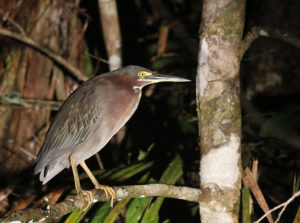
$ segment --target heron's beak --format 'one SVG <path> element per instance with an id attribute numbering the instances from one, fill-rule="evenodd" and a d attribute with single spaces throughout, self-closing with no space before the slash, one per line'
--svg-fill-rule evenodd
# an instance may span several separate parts
<path id="1" fill-rule="evenodd" d="M 149 84 L 163 82 L 187 82 L 191 81 L 189 79 L 173 76 L 166 75 L 160 74 L 152 74 L 154 75 L 146 76 L 143 78 L 139 79 L 139 81 L 145 81 L 149 83 Z"/>

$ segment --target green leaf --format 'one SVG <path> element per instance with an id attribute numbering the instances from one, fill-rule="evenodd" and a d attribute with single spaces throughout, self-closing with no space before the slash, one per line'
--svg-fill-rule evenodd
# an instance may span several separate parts
<path id="1" fill-rule="evenodd" d="M 105 222 L 103 223 L 115 222 L 115 221 L 117 217 L 122 211 L 125 207 L 130 201 L 132 199 L 124 199 L 120 201 L 111 209 L 108 209 L 105 213 L 105 215 L 103 215 L 101 211 L 99 214 L 99 209 L 97 212 L 94 218 L 96 219 L 95 222 Z M 143 175 L 139 181 L 139 183 L 143 183 L 148 179 L 149 173 L 146 173 L 144 176 Z M 101 206 L 100 210 L 102 208 Z M 100 217 L 97 217 L 98 216 Z"/>
<path id="2" fill-rule="evenodd" d="M 105 218 L 104 223 L 113 223 L 117 220 L 116 219 L 123 209 L 130 201 L 131 199 L 127 198 L 129 199 L 124 199 L 118 202 L 109 213 Z"/>
<path id="3" fill-rule="evenodd" d="M 260 131 L 260 136 L 263 137 L 283 138 L 284 138 L 289 135 L 290 136 L 291 135 L 297 137 L 297 136 L 296 132 L 300 122 L 300 120 L 298 116 L 294 116 L 290 113 L 280 113 L 272 116 L 272 117 L 265 121 Z M 293 116 L 293 117 L 291 120 L 291 116 Z"/>
<path id="4" fill-rule="evenodd" d="M 178 179 L 182 176 L 183 172 L 183 163 L 181 158 L 180 155 L 177 155 L 172 161 L 167 168 L 160 179 L 159 183 L 162 183 L 171 185 L 175 184 Z"/>
<path id="5" fill-rule="evenodd" d="M 183 119 L 178 119 L 178 122 L 181 128 L 182 133 L 186 135 L 196 134 L 194 133 L 196 133 L 196 129 L 194 125 L 187 121 Z"/>
<path id="6" fill-rule="evenodd" d="M 124 181 L 137 174 L 147 169 L 153 165 L 153 162 L 148 162 L 146 163 L 142 162 L 144 163 L 139 163 L 135 165 L 133 165 L 129 167 L 119 171 L 115 173 L 108 177 L 108 179 L 112 181 L 119 182 Z"/>
<path id="7" fill-rule="evenodd" d="M 151 202 L 152 198 L 150 197 L 147 197 L 143 198 L 134 198 L 127 209 L 125 217 L 126 222 L 134 223 L 138 223 L 140 220 L 145 210 L 149 205 Z"/>
<path id="8" fill-rule="evenodd" d="M 147 152 L 141 149 L 140 148 L 137 160 L 141 161 L 142 160 L 146 158 L 147 154 Z"/>
<path id="9" fill-rule="evenodd" d="M 159 221 L 159 215 L 158 213 L 161 206 L 163 202 L 164 198 L 160 197 L 159 197 L 155 200 L 156 201 L 152 203 L 150 207 L 145 213 L 141 222 L 144 223 L 150 223 L 148 222 L 154 223 L 158 223 Z"/>
<path id="10" fill-rule="evenodd" d="M 125 217 L 126 222 L 134 223 L 138 223 L 140 220 L 147 207 L 149 207 L 150 204 L 153 198 L 151 197 L 147 197 L 143 198 L 137 198 L 133 199 L 127 209 Z M 147 181 L 148 184 L 155 183 L 157 182 L 152 178 Z"/>
<path id="11" fill-rule="evenodd" d="M 10 104 L 14 104 L 21 105 L 25 107 L 30 107 L 21 97 L 19 93 L 20 92 L 12 91 L 8 93 L 8 95 L 1 97 L 2 101 L 5 103 Z"/>
<path id="12" fill-rule="evenodd" d="M 99 223 L 103 222 L 106 216 L 107 216 L 111 209 L 110 205 L 110 201 L 103 203 L 99 209 L 98 207 L 98 209 L 91 220 L 90 223 Z"/>
<path id="13" fill-rule="evenodd" d="M 84 73 L 85 73 L 90 77 L 92 76 L 93 72 L 93 67 L 92 60 L 89 54 L 88 53 L 88 47 L 86 47 L 86 53 L 84 53 L 82 58 L 83 60 L 83 67 Z"/>
<path id="14" fill-rule="evenodd" d="M 293 223 L 299 223 L 300 221 L 300 206 L 299 206 L 295 217 Z"/>
<path id="15" fill-rule="evenodd" d="M 115 169 L 104 171 L 106 170 L 99 170 L 93 171 L 93 173 L 99 181 L 105 179 L 109 181 L 120 182 L 124 181 L 137 174 L 149 168 L 153 165 L 153 162 L 141 162 L 125 168 L 113 168 Z M 80 175 L 80 180 L 87 179 L 88 179 L 88 177 L 85 173 Z"/>
<path id="16" fill-rule="evenodd" d="M 174 159 L 169 165 L 168 167 L 163 174 L 159 182 L 161 183 L 173 185 L 182 175 L 183 173 L 183 163 L 181 158 L 178 154 Z M 162 197 L 158 197 L 151 205 L 149 209 L 147 210 L 146 211 L 141 222 L 144 223 L 149 223 L 147 222 L 155 223 L 159 221 L 159 210 L 164 200 L 164 198 Z"/>
<path id="17" fill-rule="evenodd" d="M 156 70 L 160 70 L 169 66 L 169 65 L 176 64 L 181 64 L 182 62 L 182 57 L 176 56 L 169 56 L 171 57 L 167 57 L 159 58 L 152 62 L 152 66 L 151 64 L 152 69 Z"/>
<path id="18" fill-rule="evenodd" d="M 170 39 L 167 43 L 166 50 L 166 52 L 177 51 L 179 51 L 181 46 L 179 42 L 174 41 L 170 41 Z M 158 44 L 156 43 L 152 43 L 154 44 L 149 44 L 146 49 L 146 53 L 150 56 L 156 55 L 157 53 L 158 48 Z"/>
<path id="19" fill-rule="evenodd" d="M 65 223 L 79 223 L 88 212 L 90 208 L 84 212 L 80 209 L 73 211 L 68 217 L 65 221 Z"/>
<path id="20" fill-rule="evenodd" d="M 250 202 L 251 204 L 250 199 L 250 189 L 248 188 L 243 188 L 242 191 L 242 223 L 250 223 L 251 221 L 251 211 Z"/>

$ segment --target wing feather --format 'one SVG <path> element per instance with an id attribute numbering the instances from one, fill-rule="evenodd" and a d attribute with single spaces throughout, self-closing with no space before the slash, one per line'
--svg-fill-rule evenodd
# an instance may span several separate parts
<path id="1" fill-rule="evenodd" d="M 36 168 L 35 169 L 35 173 L 41 172 L 44 168 L 47 165 L 54 159 L 75 146 L 84 142 L 89 137 L 94 134 L 99 127 L 102 121 L 101 104 L 99 101 L 100 96 L 95 94 L 90 81 L 89 85 L 85 83 L 80 86 L 77 90 L 75 90 L 63 104 L 57 113 L 48 131 L 44 142 L 38 155 Z M 100 85 L 104 81 L 99 78 L 95 84 Z"/>

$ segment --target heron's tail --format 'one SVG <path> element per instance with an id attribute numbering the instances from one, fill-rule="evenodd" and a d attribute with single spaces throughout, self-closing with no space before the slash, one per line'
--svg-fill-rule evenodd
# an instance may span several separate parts
<path id="1" fill-rule="evenodd" d="M 64 169 L 69 167 L 69 161 L 67 157 L 62 156 L 57 158 L 51 162 L 43 165 L 38 165 L 35 167 L 34 174 L 39 174 L 40 172 L 39 178 L 41 182 L 42 180 L 43 185 L 45 184 L 59 173 Z"/>

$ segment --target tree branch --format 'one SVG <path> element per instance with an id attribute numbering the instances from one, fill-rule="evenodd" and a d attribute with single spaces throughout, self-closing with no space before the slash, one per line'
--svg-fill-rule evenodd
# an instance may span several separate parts
<path id="1" fill-rule="evenodd" d="M 273 208 L 267 212 L 260 218 L 256 221 L 253 223 L 258 223 L 260 222 L 271 213 L 280 208 L 283 207 L 278 216 L 275 222 L 276 223 L 278 223 L 283 213 L 286 208 L 296 197 L 300 196 L 300 191 L 297 191 L 297 192 L 285 202 Z"/>
<path id="2" fill-rule="evenodd" d="M 260 27 L 253 27 L 251 31 L 247 33 L 247 34 L 242 42 L 240 49 L 240 56 L 242 57 L 244 54 L 248 49 L 254 40 L 255 40 L 259 37 L 264 36 L 262 37 L 267 37 L 280 39 L 288 43 L 297 48 L 300 48 L 300 39 L 292 35 L 287 33 L 283 33 L 283 32 L 277 29 L 266 28 Z"/>
<path id="3" fill-rule="evenodd" d="M 209 201 L 216 191 L 210 190 L 206 188 L 204 189 L 198 189 L 186 187 L 181 187 L 162 184 L 149 184 L 147 185 L 120 186 L 113 187 L 116 193 L 115 199 L 119 200 L 127 198 L 138 198 L 154 196 L 160 196 L 170 198 L 180 199 L 193 202 L 205 202 Z M 27 222 L 31 221 L 35 222 L 42 221 L 51 222 L 55 219 L 59 217 L 67 214 L 77 209 L 83 208 L 88 205 L 88 201 L 83 199 L 78 195 L 74 195 L 68 197 L 63 201 L 59 203 L 47 206 L 46 210 L 40 208 L 36 208 L 20 210 L 14 212 L 9 216 L 4 218 L 0 218 L 0 222 L 5 223 L 15 221 Z M 108 201 L 103 190 L 95 189 L 91 191 L 94 198 L 94 203 L 102 201 Z"/>
<path id="4" fill-rule="evenodd" d="M 274 38 L 280 39 L 288 43 L 297 48 L 300 48 L 300 39 L 288 33 L 285 33 L 277 29 L 265 28 L 259 27 L 259 32 L 260 36 L 262 36 Z"/>
<path id="5" fill-rule="evenodd" d="M 3 28 L 0 28 L 0 34 L 18 41 L 38 51 L 52 60 L 57 64 L 62 67 L 68 71 L 77 79 L 81 81 L 85 81 L 89 78 L 88 77 L 78 69 L 76 68 L 70 63 L 62 57 L 58 55 L 43 47 L 30 38 L 26 36 L 15 33 Z"/>

